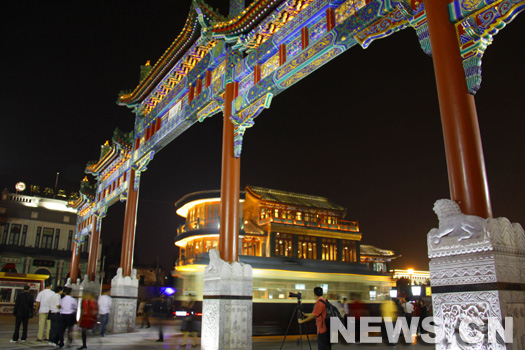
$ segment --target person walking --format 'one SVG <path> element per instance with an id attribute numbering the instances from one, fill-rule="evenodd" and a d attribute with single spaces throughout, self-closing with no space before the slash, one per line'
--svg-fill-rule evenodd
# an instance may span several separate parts
<path id="1" fill-rule="evenodd" d="M 405 316 L 409 330 L 409 333 L 411 337 L 411 333 L 410 329 L 411 329 L 412 318 L 414 310 L 414 305 L 409 301 L 411 301 L 410 297 L 407 296 L 405 299 L 405 303 L 403 305 L 403 310 L 405 314 L 404 316 Z"/>
<path id="2" fill-rule="evenodd" d="M 72 338 L 73 327 L 76 323 L 76 312 L 78 307 L 76 299 L 70 296 L 72 289 L 68 287 L 65 287 L 63 293 L 65 295 L 61 300 L 61 305 L 60 312 L 62 320 L 59 340 L 58 347 L 64 347 L 64 341 L 65 331 L 68 330 L 68 348 L 71 344 L 73 339 Z"/>
<path id="3" fill-rule="evenodd" d="M 314 293 L 318 298 L 316 302 L 312 313 L 303 313 L 304 319 L 298 319 L 298 323 L 302 324 L 303 323 L 311 321 L 315 318 L 316 322 L 318 341 L 318 350 L 331 350 L 330 336 L 328 330 L 326 322 L 326 306 L 327 300 L 322 297 L 323 293 L 323 289 L 320 287 L 314 287 Z"/>
<path id="4" fill-rule="evenodd" d="M 61 326 L 62 328 L 61 321 L 60 311 L 61 303 L 61 298 L 63 287 L 57 286 L 54 291 L 55 294 L 50 298 L 49 307 L 49 312 L 48 317 L 51 323 L 49 341 L 49 345 L 52 346 L 57 347 L 59 342 L 60 334 Z"/>
<path id="5" fill-rule="evenodd" d="M 87 329 L 93 329 L 96 324 L 97 318 L 97 314 L 98 310 L 97 305 L 92 294 L 86 293 L 83 297 L 81 304 L 81 314 L 79 324 L 82 330 L 82 346 L 77 349 L 87 349 Z"/>
<path id="6" fill-rule="evenodd" d="M 148 300 L 144 300 L 140 302 L 139 307 L 139 314 L 141 318 L 141 327 L 139 328 L 144 328 L 145 324 L 147 329 L 151 327 L 151 325 L 149 319 L 149 315 L 151 307 L 151 305 Z"/>
<path id="7" fill-rule="evenodd" d="M 39 321 L 38 325 L 37 341 L 49 341 L 51 322 L 48 318 L 49 307 L 51 299 L 55 294 L 51 289 L 51 281 L 46 279 L 45 285 L 45 289 L 40 292 L 37 296 L 36 301 L 36 309 L 38 313 Z M 46 331 L 44 335 L 44 330 Z"/>
<path id="8" fill-rule="evenodd" d="M 30 286 L 25 284 L 23 291 L 17 295 L 14 308 L 13 314 L 15 315 L 15 328 L 12 339 L 9 341 L 12 343 L 17 343 L 19 338 L 19 334 L 20 324 L 23 328 L 21 340 L 22 343 L 26 342 L 27 337 L 28 325 L 28 320 L 33 317 L 34 307 L 34 299 L 33 295 L 29 292 Z"/>
<path id="9" fill-rule="evenodd" d="M 426 333 L 426 330 L 423 329 L 422 324 L 422 323 L 424 320 L 428 315 L 428 309 L 427 305 L 423 299 L 419 299 L 418 304 L 419 302 L 420 310 L 418 328 L 418 335 L 420 336 L 425 333 Z"/>
<path id="10" fill-rule="evenodd" d="M 195 301 L 191 298 L 184 302 L 182 306 L 183 310 L 187 312 L 188 315 L 185 318 L 181 326 L 181 330 L 183 333 L 183 344 L 180 345 L 185 348 L 188 339 L 191 335 L 192 342 L 192 346 L 195 347 L 197 346 L 197 333 L 198 329 L 197 318 L 196 314 Z"/>
<path id="11" fill-rule="evenodd" d="M 360 343 L 361 333 L 360 321 L 361 317 L 364 317 L 366 312 L 366 306 L 361 300 L 359 296 L 357 296 L 355 300 L 350 304 L 349 305 L 350 316 L 355 318 L 355 341 L 358 345 Z"/>
<path id="12" fill-rule="evenodd" d="M 392 342 L 388 336 L 387 328 L 387 324 L 389 325 L 389 329 L 393 329 L 397 319 L 398 314 L 398 310 L 397 306 L 395 302 L 391 300 L 387 300 L 382 302 L 380 306 L 380 310 L 382 318 L 381 329 L 382 337 L 384 342 L 386 342 L 388 346 L 395 346 L 397 343 Z"/>
<path id="13" fill-rule="evenodd" d="M 106 327 L 109 319 L 109 315 L 110 313 L 112 301 L 111 297 L 109 295 L 109 290 L 105 290 L 98 298 L 98 310 L 99 318 L 101 325 L 101 331 L 100 336 L 104 337 L 106 331 Z"/>

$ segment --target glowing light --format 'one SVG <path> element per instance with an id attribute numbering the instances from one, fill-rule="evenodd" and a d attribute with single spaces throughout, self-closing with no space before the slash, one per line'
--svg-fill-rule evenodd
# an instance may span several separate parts
<path id="1" fill-rule="evenodd" d="M 421 294 L 421 286 L 417 285 L 413 285 L 412 287 L 411 285 L 412 295 L 415 296 L 420 296 Z"/>
<path id="2" fill-rule="evenodd" d="M 162 293 L 163 293 L 168 296 L 174 295 L 173 294 L 177 291 L 173 288 L 169 287 L 163 287 L 165 288 L 161 288 Z"/>
<path id="3" fill-rule="evenodd" d="M 175 242 L 175 244 L 176 246 L 184 248 L 187 244 L 188 243 L 194 240 L 199 239 L 213 237 L 219 237 L 219 234 L 212 234 L 208 235 L 204 235 L 194 236 L 188 237 L 179 241 Z"/>

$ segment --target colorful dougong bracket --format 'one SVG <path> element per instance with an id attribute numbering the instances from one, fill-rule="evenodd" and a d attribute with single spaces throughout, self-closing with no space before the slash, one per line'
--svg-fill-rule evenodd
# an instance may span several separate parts
<path id="1" fill-rule="evenodd" d="M 231 122 L 235 125 L 234 138 L 234 154 L 235 158 L 239 158 L 241 153 L 242 147 L 243 136 L 246 129 L 254 125 L 254 119 L 265 109 L 269 108 L 272 100 L 273 94 L 269 93 L 263 97 L 258 100 L 249 107 L 235 114 L 230 117 Z"/>
<path id="2" fill-rule="evenodd" d="M 152 159 L 154 158 L 155 152 L 156 151 L 150 151 L 139 160 L 132 165 L 133 170 L 137 172 L 142 172 L 147 170 L 147 166 Z"/>
<path id="3" fill-rule="evenodd" d="M 99 218 L 103 218 L 106 217 L 108 208 L 107 206 L 102 206 L 96 213 L 96 214 Z M 101 221 L 102 220 L 97 220 L 97 231 L 100 231 Z"/>
<path id="4" fill-rule="evenodd" d="M 132 169 L 136 171 L 135 175 L 134 184 L 134 191 L 138 191 L 140 183 L 140 177 L 141 173 L 147 170 L 147 166 L 149 163 L 153 158 L 155 154 L 155 151 L 150 151 L 134 164 L 132 165 Z"/>
<path id="5" fill-rule="evenodd" d="M 474 94 L 479 90 L 482 79 L 481 71 L 482 57 L 487 47 L 492 43 L 493 37 L 496 34 L 516 17 L 525 7 L 525 1 L 521 0 L 455 0 L 449 4 L 450 22 L 455 23 L 461 52 L 468 90 L 470 94 Z"/>
<path id="6" fill-rule="evenodd" d="M 221 105 L 214 100 L 213 100 L 206 106 L 201 110 L 197 112 L 198 121 L 201 122 L 205 119 L 214 115 L 219 112 L 223 109 Z"/>

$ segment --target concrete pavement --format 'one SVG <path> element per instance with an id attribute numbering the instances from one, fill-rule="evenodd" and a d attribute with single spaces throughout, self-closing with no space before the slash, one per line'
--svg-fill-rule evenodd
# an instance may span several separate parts
<path id="1" fill-rule="evenodd" d="M 123 350 L 166 349 L 183 349 L 179 346 L 184 342 L 180 330 L 180 321 L 171 319 L 165 319 L 161 321 L 152 318 L 152 328 L 136 328 L 136 332 L 120 334 L 107 333 L 104 338 L 97 334 L 89 334 L 87 341 L 87 349 Z M 38 326 L 36 317 L 30 320 L 27 343 L 10 343 L 14 328 L 14 316 L 8 315 L 0 315 L 0 349 L 12 350 L 33 349 L 52 349 L 46 342 L 36 342 Z M 281 349 L 283 336 L 253 337 L 253 349 L 266 350 Z M 381 350 L 394 348 L 380 344 L 345 345 L 341 344 L 333 344 L 332 350 Z M 424 344 L 410 344 L 408 345 L 398 345 L 396 349 L 409 350 L 432 350 L 435 346 Z M 302 348 L 298 345 L 298 336 L 287 337 L 282 350 L 298 350 Z M 75 331 L 72 350 L 81 346 L 80 331 Z M 164 330 L 164 342 L 157 342 L 160 323 Z M 310 336 L 311 348 L 317 350 L 317 345 L 315 336 Z M 304 335 L 302 350 L 310 349 Z M 200 344 L 195 348 L 191 348 L 191 341 L 188 341 L 187 349 L 200 349 Z"/>

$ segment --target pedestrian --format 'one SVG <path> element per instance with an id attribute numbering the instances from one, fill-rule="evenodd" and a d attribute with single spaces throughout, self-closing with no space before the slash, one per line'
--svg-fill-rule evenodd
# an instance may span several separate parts
<path id="1" fill-rule="evenodd" d="M 349 305 L 350 316 L 355 318 L 355 341 L 358 345 L 360 342 L 361 334 L 360 325 L 360 321 L 361 317 L 365 316 L 366 310 L 365 304 L 361 301 L 359 297 L 355 297 L 357 298 L 351 303 Z"/>
<path id="2" fill-rule="evenodd" d="M 339 300 L 338 300 L 333 303 L 333 304 L 338 310 L 340 314 L 344 316 L 345 314 L 344 306 L 342 302 Z"/>
<path id="3" fill-rule="evenodd" d="M 405 313 L 405 316 L 407 323 L 409 331 L 409 333 L 411 333 L 410 328 L 412 322 L 412 318 L 414 310 L 414 305 L 410 302 L 411 298 L 407 296 L 405 299 L 406 300 L 403 306 L 403 309 Z"/>
<path id="4" fill-rule="evenodd" d="M 146 328 L 150 328 L 149 313 L 151 307 L 151 303 L 150 305 L 147 300 L 141 300 L 139 304 L 138 310 L 138 314 L 141 320 L 141 327 L 139 328 L 144 328 L 145 324 L 147 325 Z"/>
<path id="5" fill-rule="evenodd" d="M 388 346 L 394 346 L 397 344 L 389 340 L 388 335 L 386 324 L 389 324 L 389 329 L 393 329 L 397 319 L 398 311 L 397 304 L 391 300 L 387 300 L 380 304 L 380 310 L 382 318 L 381 330 L 383 341 L 387 343 Z"/>
<path id="6" fill-rule="evenodd" d="M 9 341 L 12 343 L 17 343 L 19 338 L 19 334 L 20 324 L 23 328 L 21 340 L 22 343 L 26 342 L 27 337 L 28 325 L 28 320 L 33 317 L 34 313 L 34 300 L 33 296 L 29 291 L 30 287 L 29 285 L 25 285 L 22 292 L 18 294 L 16 298 L 15 303 L 13 314 L 15 315 L 15 328 L 12 339 Z"/>
<path id="7" fill-rule="evenodd" d="M 79 324 L 82 330 L 82 346 L 77 349 L 87 349 L 86 340 L 87 342 L 87 330 L 95 327 L 97 319 L 97 315 L 98 311 L 97 305 L 92 294 L 88 293 L 83 295 L 83 299 L 81 303 L 81 314 Z"/>
<path id="8" fill-rule="evenodd" d="M 60 311 L 62 319 L 59 343 L 59 347 L 64 347 L 64 341 L 65 331 L 68 330 L 68 347 L 70 347 L 72 343 L 72 337 L 73 327 L 76 323 L 76 312 L 78 307 L 76 299 L 70 296 L 72 289 L 68 287 L 65 287 L 63 293 L 65 295 L 61 300 L 61 306 Z"/>
<path id="9" fill-rule="evenodd" d="M 49 341 L 49 345 L 57 347 L 59 343 L 60 336 L 60 332 L 62 327 L 61 322 L 60 310 L 61 304 L 61 298 L 63 287 L 57 286 L 54 291 L 55 294 L 50 298 L 49 307 L 49 311 L 48 318 L 50 319 L 51 323 Z"/>
<path id="10" fill-rule="evenodd" d="M 197 346 L 197 337 L 198 325 L 196 311 L 195 301 L 191 297 L 186 301 L 182 305 L 183 310 L 187 312 L 187 315 L 183 321 L 181 326 L 181 330 L 183 333 L 183 344 L 180 345 L 185 348 L 188 339 L 191 335 L 192 342 L 192 346 L 195 347 Z"/>
<path id="11" fill-rule="evenodd" d="M 37 341 L 49 341 L 51 322 L 48 318 L 49 308 L 49 304 L 50 300 L 55 294 L 51 289 L 51 281 L 46 279 L 45 285 L 45 289 L 40 292 L 37 296 L 36 301 L 36 309 L 38 313 L 39 320 L 38 327 Z M 46 331 L 44 334 L 44 329 Z"/>
<path id="12" fill-rule="evenodd" d="M 422 323 L 424 319 L 428 316 L 428 309 L 427 305 L 423 299 L 420 299 L 419 302 L 420 310 L 418 328 L 418 335 L 422 335 L 423 334 L 427 332 L 422 328 Z"/>
<path id="13" fill-rule="evenodd" d="M 314 287 L 314 293 L 318 298 L 316 302 L 312 313 L 303 313 L 303 319 L 298 319 L 298 323 L 302 324 L 303 323 L 311 321 L 315 318 L 316 322 L 318 341 L 318 350 L 331 350 L 330 336 L 326 322 L 326 299 L 322 297 L 323 293 L 323 289 L 320 287 Z"/>
<path id="14" fill-rule="evenodd" d="M 104 290 L 102 294 L 98 298 L 98 308 L 99 318 L 101 325 L 101 336 L 104 337 L 106 330 L 106 326 L 108 322 L 111 308 L 112 300 L 110 296 L 109 295 L 109 290 Z"/>

